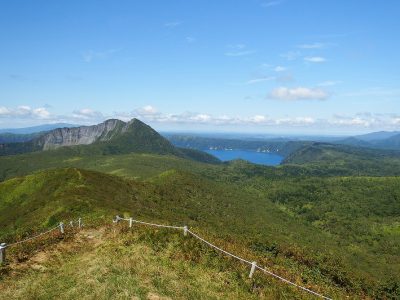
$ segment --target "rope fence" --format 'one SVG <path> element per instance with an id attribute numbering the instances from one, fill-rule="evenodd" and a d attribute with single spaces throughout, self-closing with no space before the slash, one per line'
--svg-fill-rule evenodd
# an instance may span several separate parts
<path id="1" fill-rule="evenodd" d="M 189 234 L 195 238 L 206 244 L 210 247 L 214 249 L 240 261 L 251 266 L 249 278 L 252 278 L 256 270 L 257 269 L 261 271 L 266 274 L 270 275 L 288 284 L 296 287 L 304 291 L 326 300 L 332 300 L 332 299 L 316 292 L 303 286 L 297 284 L 274 273 L 260 266 L 254 261 L 250 261 L 229 252 L 211 243 L 192 231 L 186 226 L 174 226 L 161 224 L 151 223 L 133 219 L 134 218 L 123 218 L 119 216 L 113 219 L 113 223 L 118 223 L 121 221 L 125 221 L 129 222 L 130 229 L 134 223 L 161 228 L 174 229 L 179 230 L 183 230 L 184 237 Z M 6 262 L 6 248 L 18 245 L 38 238 L 58 229 L 59 229 L 61 234 L 64 234 L 65 230 L 65 226 L 63 222 L 60 222 L 58 225 L 46 231 L 25 239 L 8 244 L 4 243 L 0 243 L 0 266 Z M 79 228 L 83 227 L 82 219 L 80 218 L 76 221 L 70 221 L 69 223 L 70 227 L 74 227 L 74 223 Z"/>
<path id="2" fill-rule="evenodd" d="M 16 246 L 33 240 L 50 233 L 51 232 L 57 230 L 55 229 L 59 229 L 61 234 L 64 234 L 65 230 L 65 226 L 63 222 L 60 222 L 58 225 L 44 232 L 38 234 L 34 236 L 18 241 L 9 244 L 5 243 L 0 243 L 0 265 L 5 264 L 6 262 L 6 249 L 10 247 Z M 80 229 L 83 225 L 81 218 L 80 218 L 76 221 L 73 220 L 69 223 L 72 228 L 75 222 Z"/>
<path id="3" fill-rule="evenodd" d="M 233 254 L 217 246 L 206 240 L 197 234 L 189 230 L 187 226 L 174 226 L 159 224 L 145 222 L 133 219 L 134 218 L 123 218 L 116 216 L 112 223 L 117 223 L 120 221 L 128 221 L 130 229 L 133 225 L 133 223 L 137 223 L 150 226 L 166 228 L 177 229 L 183 230 L 185 237 L 188 233 L 195 238 L 201 241 L 211 247 L 225 254 L 251 266 L 250 272 L 249 274 L 249 278 L 252 278 L 256 269 L 257 269 L 282 281 L 288 284 L 296 287 L 300 289 L 323 299 L 332 300 L 332 299 L 328 297 L 311 290 L 303 286 L 297 284 L 274 273 L 268 270 L 257 265 L 257 263 L 253 261 L 253 262 Z"/>

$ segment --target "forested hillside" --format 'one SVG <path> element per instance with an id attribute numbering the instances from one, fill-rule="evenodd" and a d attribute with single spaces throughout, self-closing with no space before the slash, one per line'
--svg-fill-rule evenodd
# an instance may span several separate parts
<path id="1" fill-rule="evenodd" d="M 5 242 L 15 241 L 52 227 L 59 222 L 81 217 L 96 230 L 106 230 L 115 214 L 157 223 L 186 225 L 231 251 L 267 266 L 276 273 L 334 298 L 379 298 L 394 299 L 400 295 L 400 256 L 400 199 L 399 160 L 397 152 L 382 152 L 351 147 L 317 143 L 300 148 L 289 155 L 284 165 L 273 167 L 256 165 L 243 161 L 224 163 L 207 163 L 185 158 L 178 151 L 176 156 L 168 152 L 151 153 L 111 153 L 94 151 L 96 145 L 85 145 L 0 157 L 0 164 L 0 239 Z M 142 237 L 150 235 L 141 246 L 159 249 L 157 245 L 164 245 L 186 253 L 183 263 L 212 255 L 212 261 L 203 261 L 192 271 L 208 274 L 207 268 L 233 268 L 237 274 L 232 284 L 241 296 L 268 298 L 285 295 L 290 298 L 308 299 L 308 295 L 271 278 L 265 278 L 259 274 L 254 281 L 246 280 L 242 268 L 191 242 L 175 243 L 174 234 L 171 241 L 164 235 L 145 230 Z M 24 284 L 38 284 L 51 291 L 51 282 L 42 277 L 38 282 L 24 275 L 15 283 L 22 295 L 26 295 Z M 33 246 L 11 252 L 11 262 L 22 253 L 28 258 L 36 253 Z M 83 250 L 73 255 L 76 267 L 92 250 Z M 177 290 L 171 291 L 156 288 L 159 293 L 172 297 L 180 295 Z M 121 278 L 121 274 L 111 271 L 104 279 L 110 286 L 112 278 Z M 48 268 L 69 268 L 64 262 L 49 262 Z M 3 285 L 10 279 L 11 266 L 3 269 Z M 159 259 L 166 263 L 176 259 L 161 251 Z M 222 284 L 219 288 L 226 290 L 220 297 L 231 295 L 231 285 Z M 165 266 L 165 276 L 175 276 L 175 270 Z M 116 246 L 120 238 L 108 241 L 106 247 Z M 57 247 L 57 240 L 52 240 L 48 247 Z M 188 282 L 179 280 L 174 283 L 183 286 Z M 249 284 L 258 286 L 249 291 Z"/>

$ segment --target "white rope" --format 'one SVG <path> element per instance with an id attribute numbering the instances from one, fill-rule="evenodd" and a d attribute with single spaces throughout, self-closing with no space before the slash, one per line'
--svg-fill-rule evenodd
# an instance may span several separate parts
<path id="1" fill-rule="evenodd" d="M 133 222 L 142 224 L 152 226 L 168 228 L 177 229 L 182 229 L 185 227 L 175 226 L 165 225 L 150 223 L 145 222 L 136 220 L 132 220 Z"/>
<path id="2" fill-rule="evenodd" d="M 279 279 L 287 283 L 297 287 L 322 298 L 328 300 L 332 300 L 332 299 L 315 292 L 309 289 L 292 282 L 261 267 L 257 265 L 255 265 L 255 267 L 262 271 Z M 211 247 L 216 249 L 228 255 L 248 264 L 252 265 L 252 262 L 237 256 L 224 250 L 209 242 L 202 238 L 198 235 L 189 230 L 187 230 L 191 235 L 202 241 Z"/>
<path id="3" fill-rule="evenodd" d="M 241 261 L 247 263 L 251 265 L 253 263 L 249 261 L 235 255 L 220 248 L 207 241 L 196 234 L 189 230 L 187 230 L 191 235 L 202 241 L 211 247 L 216 249 L 224 253 Z"/>
<path id="4" fill-rule="evenodd" d="M 327 300 L 332 300 L 331 298 L 324 296 L 307 288 L 304 287 L 290 281 L 263 268 L 257 265 L 256 264 L 256 268 L 268 274 L 285 282 L 303 290 Z"/>
<path id="5" fill-rule="evenodd" d="M 284 282 L 294 286 L 321 298 L 328 300 L 332 300 L 332 299 L 323 295 L 313 291 L 305 287 L 299 285 L 286 279 L 263 268 L 255 264 L 255 267 L 260 270 Z M 188 229 L 185 230 L 196 238 L 200 240 L 208 245 L 213 248 L 227 255 L 237 259 L 241 261 L 250 265 L 253 265 L 253 262 L 247 260 L 222 249 L 206 240 Z M 169 228 L 180 229 L 185 229 L 185 227 L 173 226 L 157 224 L 144 222 L 132 219 L 133 222 L 139 223 L 152 226 Z M 117 215 L 115 223 L 121 220 L 130 221 L 131 219 L 127 218 L 122 218 Z"/>
<path id="6" fill-rule="evenodd" d="M 27 239 L 12 243 L 7 245 L 7 247 L 13 246 L 19 244 L 32 240 L 46 234 L 51 232 L 60 227 L 60 225 L 57 225 L 57 226 L 45 232 L 43 232 L 35 236 L 28 238 Z"/>
<path id="7" fill-rule="evenodd" d="M 180 226 L 174 226 L 158 224 L 145 222 L 133 219 L 132 218 L 132 222 L 133 222 L 137 223 L 151 226 L 167 228 L 178 229 L 184 229 L 184 227 Z M 117 216 L 117 220 L 131 221 L 130 220 L 129 218 L 122 218 Z"/>

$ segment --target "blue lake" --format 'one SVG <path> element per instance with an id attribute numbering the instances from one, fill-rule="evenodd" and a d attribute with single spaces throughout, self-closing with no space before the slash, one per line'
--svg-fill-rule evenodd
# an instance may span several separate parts
<path id="1" fill-rule="evenodd" d="M 247 150 L 206 150 L 204 151 L 212 155 L 213 155 L 223 161 L 228 161 L 236 159 L 241 159 L 249 161 L 253 163 L 272 166 L 279 165 L 283 159 L 283 157 L 279 155 L 270 153 L 259 152 Z"/>

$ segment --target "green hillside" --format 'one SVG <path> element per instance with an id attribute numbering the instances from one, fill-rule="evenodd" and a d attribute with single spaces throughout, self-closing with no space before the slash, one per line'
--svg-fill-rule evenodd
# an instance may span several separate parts
<path id="1" fill-rule="evenodd" d="M 396 176 L 400 175 L 400 151 L 380 150 L 356 147 L 343 145 L 339 145 L 320 143 L 312 143 L 314 144 L 303 147 L 289 155 L 283 162 L 284 165 L 298 165 L 303 166 L 307 174 L 330 176 L 349 176 L 353 175 L 358 176 Z"/>
<path id="2" fill-rule="evenodd" d="M 222 163 L 201 151 L 177 148 L 144 123 L 138 121 L 122 133 L 115 134 L 110 141 L 0 157 L 0 241 L 10 242 L 24 238 L 64 221 L 81 217 L 95 230 L 104 232 L 115 214 L 135 217 L 146 221 L 183 226 L 187 225 L 224 248 L 239 255 L 258 262 L 286 278 L 336 298 L 379 298 L 394 299 L 400 295 L 400 176 L 400 157 L 397 151 L 384 151 L 321 143 L 306 144 L 292 151 L 283 165 L 272 167 L 252 164 L 241 160 Z M 232 268 L 238 271 L 233 282 L 234 292 L 221 283 L 209 287 L 209 294 L 199 289 L 187 290 L 200 299 L 202 294 L 217 298 L 231 297 L 236 292 L 240 297 L 289 298 L 308 299 L 306 294 L 270 278 L 249 282 L 243 268 L 214 254 L 211 266 L 207 260 L 195 268 L 189 265 L 185 272 L 211 274 L 209 270 Z M 150 229 L 142 234 L 152 236 L 132 251 L 161 244 L 178 252 L 186 251 L 183 261 L 162 251 L 159 263 L 166 264 L 170 259 L 184 264 L 204 256 L 208 257 L 214 252 L 180 240 L 182 235 L 171 236 L 172 242 L 160 233 L 153 235 Z M 142 275 L 128 277 L 135 282 L 129 295 L 144 295 L 153 289 L 160 295 L 185 298 L 188 294 L 179 294 L 178 290 L 188 285 L 188 281 L 174 282 L 178 287 L 172 292 L 155 285 L 146 290 L 139 281 Z M 44 276 L 36 281 L 24 271 L 20 280 L 12 285 L 21 292 L 21 298 L 29 293 L 29 286 L 41 285 L 51 295 L 53 282 Z M 74 264 L 70 265 L 65 261 L 51 262 L 45 267 L 51 270 L 62 268 L 69 272 L 82 261 L 84 267 L 86 257 L 93 255 L 93 249 L 72 254 Z M 25 260 L 35 254 L 35 246 L 31 246 L 11 251 L 11 256 L 18 260 Z M 109 275 L 103 278 L 111 290 L 119 293 L 112 280 L 120 280 L 127 274 L 109 271 Z M 57 247 L 59 239 L 54 238 L 39 244 L 39 253 L 48 247 Z M 12 267 L 7 266 L 2 269 L 3 279 L 0 284 L 7 285 Z M 177 276 L 177 270 L 166 265 L 166 278 Z M 117 247 L 119 238 L 104 243 L 105 247 Z M 68 246 L 76 236 L 72 235 L 64 239 Z M 81 282 L 78 274 L 72 272 L 73 280 Z M 96 283 L 102 298 L 107 298 Z M 151 264 L 156 262 L 147 257 L 143 257 Z M 196 285 L 200 282 L 192 279 L 191 283 Z M 59 288 L 68 289 L 67 283 Z M 249 283 L 254 287 L 249 293 Z M 134 233 L 130 238 L 138 239 Z"/>
<path id="3" fill-rule="evenodd" d="M 254 177 L 243 183 L 230 184 L 220 179 L 212 180 L 191 173 L 171 170 L 145 181 L 138 181 L 81 169 L 71 168 L 45 171 L 9 180 L 0 184 L 0 237 L 5 241 L 11 241 L 53 225 L 61 221 L 82 216 L 88 224 L 109 224 L 112 216 L 118 213 L 148 221 L 189 226 L 208 238 L 231 251 L 267 265 L 280 274 L 308 284 L 326 293 L 339 297 L 345 290 L 354 295 L 368 294 L 372 297 L 396 295 L 399 291 L 400 265 L 398 254 L 399 244 L 399 206 L 400 182 L 398 178 L 311 179 L 289 181 Z M 290 289 L 291 298 L 300 293 L 294 289 Z M 381 207 L 371 214 L 370 207 Z M 264 292 L 265 286 L 259 288 Z M 368 186 L 368 191 L 362 188 Z"/>
<path id="4" fill-rule="evenodd" d="M 120 226 L 103 226 L 95 228 L 86 228 L 71 236 L 63 237 L 61 242 L 45 245 L 47 251 L 25 254 L 30 257 L 22 262 L 11 262 L 9 269 L 18 265 L 18 274 L 9 275 L 0 281 L 0 297 L 12 299 L 94 299 L 149 299 L 153 300 L 188 299 L 309 299 L 309 296 L 296 291 L 284 284 L 257 272 L 252 279 L 248 279 L 248 268 L 234 261 L 222 257 L 191 238 L 183 237 L 181 233 L 135 227 L 132 231 Z M 59 235 L 52 238 L 57 239 Z"/>
<path id="5" fill-rule="evenodd" d="M 0 156 L 0 181 L 19 176 L 27 175 L 35 171 L 51 168 L 77 167 L 129 177 L 146 178 L 174 168 L 192 172 L 211 178 L 223 178 L 228 181 L 239 178 L 243 180 L 257 176 L 273 178 L 320 176 L 328 177 L 337 176 L 400 176 L 400 157 L 398 152 L 378 152 L 381 150 L 362 150 L 352 147 L 345 148 L 341 146 L 328 144 L 318 144 L 311 146 L 307 146 L 295 152 L 285 160 L 284 164 L 276 167 L 272 167 L 252 164 L 240 160 L 222 164 L 214 157 L 198 150 L 176 148 L 178 155 L 159 154 L 149 153 L 105 154 L 94 145 L 64 147 L 56 150 L 44 151 L 8 156 Z"/>

